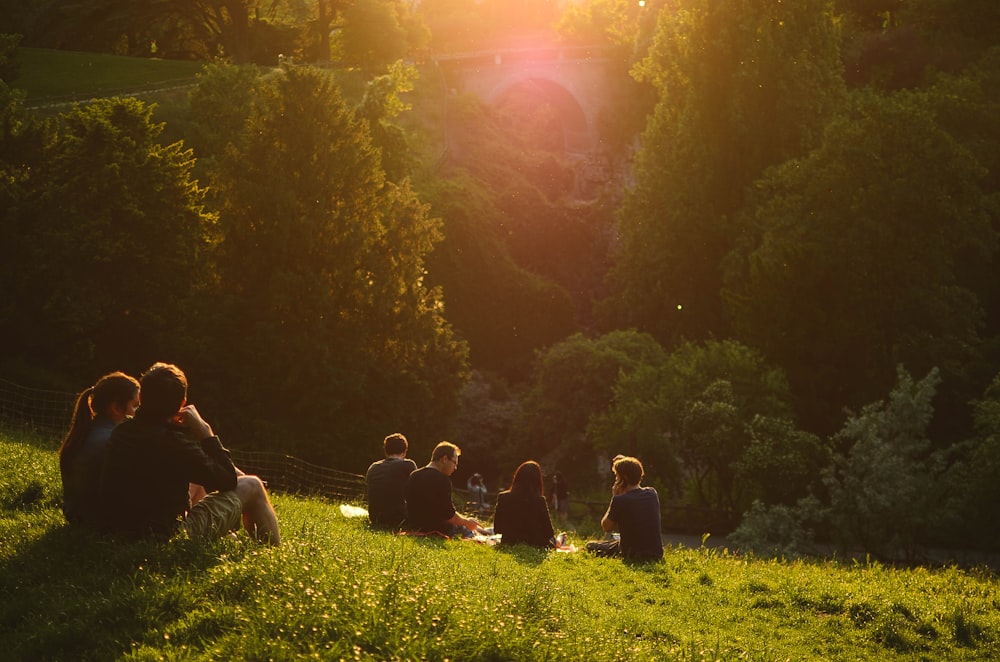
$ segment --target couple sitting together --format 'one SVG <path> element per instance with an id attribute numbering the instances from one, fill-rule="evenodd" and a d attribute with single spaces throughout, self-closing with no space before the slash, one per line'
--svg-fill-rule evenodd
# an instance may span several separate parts
<path id="1" fill-rule="evenodd" d="M 280 541 L 277 519 L 264 484 L 257 476 L 247 475 L 233 465 L 230 454 L 192 403 L 187 403 L 187 378 L 177 366 L 158 362 L 143 374 L 140 382 L 121 372 L 108 374 L 78 396 L 72 424 L 59 452 L 64 495 L 64 513 L 71 526 L 87 526 L 102 532 L 132 538 L 151 537 L 166 539 L 183 530 L 191 539 L 208 540 L 224 536 L 243 527 L 258 541 L 277 546 Z"/>
<path id="2" fill-rule="evenodd" d="M 433 533 L 451 537 L 466 537 L 481 530 L 478 522 L 464 517 L 455 510 L 452 500 L 450 476 L 457 470 L 460 449 L 452 443 L 442 442 L 435 447 L 428 465 L 418 470 L 414 461 L 406 458 L 407 440 L 402 434 L 394 433 L 384 439 L 385 459 L 372 463 L 366 475 L 369 519 L 372 525 L 379 528 L 417 533 Z M 609 556 L 618 555 L 634 560 L 654 560 L 662 557 L 659 500 L 654 488 L 640 486 L 644 468 L 636 458 L 618 456 L 612 466 L 616 477 L 612 499 L 601 523 L 605 532 L 620 531 L 620 539 L 611 541 L 588 543 L 587 549 L 599 555 Z M 494 513 L 493 532 L 501 535 L 501 545 L 525 544 L 541 548 L 554 548 L 561 544 L 555 537 L 543 491 L 542 469 L 536 461 L 526 461 L 516 469 L 510 489 L 499 493 Z"/>

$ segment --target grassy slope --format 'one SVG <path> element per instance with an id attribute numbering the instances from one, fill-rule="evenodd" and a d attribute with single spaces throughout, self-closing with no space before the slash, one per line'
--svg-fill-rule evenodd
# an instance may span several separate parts
<path id="1" fill-rule="evenodd" d="M 29 48 L 20 48 L 17 55 L 20 66 L 18 78 L 12 82 L 12 86 L 26 91 L 28 103 L 37 103 L 47 100 L 77 96 L 81 98 L 113 93 L 117 91 L 143 89 L 163 86 L 172 82 L 181 83 L 193 82 L 193 78 L 203 68 L 203 63 L 171 60 L 162 60 Z"/>
<path id="2" fill-rule="evenodd" d="M 705 550 L 669 549 L 662 563 L 633 569 L 614 560 L 522 549 L 503 551 L 465 542 L 407 538 L 369 531 L 361 521 L 341 518 L 337 507 L 315 500 L 276 495 L 285 544 L 266 550 L 241 537 L 201 548 L 179 539 L 164 546 L 145 544 L 116 545 L 64 527 L 58 504 L 60 493 L 56 454 L 0 432 L 0 656 L 9 659 L 213 659 L 427 659 L 431 660 L 840 659 L 995 659 L 1000 657 L 1000 599 L 995 576 L 952 569 L 897 570 L 875 565 L 758 561 Z"/>

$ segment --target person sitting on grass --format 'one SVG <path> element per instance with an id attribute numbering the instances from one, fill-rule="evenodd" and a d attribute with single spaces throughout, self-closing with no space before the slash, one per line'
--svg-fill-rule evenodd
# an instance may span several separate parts
<path id="1" fill-rule="evenodd" d="M 616 478 L 612 490 L 612 499 L 601 522 L 603 530 L 610 533 L 618 528 L 620 540 L 587 542 L 586 549 L 600 556 L 620 556 L 633 561 L 649 561 L 661 559 L 663 554 L 659 498 L 654 488 L 639 486 L 644 474 L 641 462 L 634 457 L 617 456 L 612 468 Z"/>
<path id="2" fill-rule="evenodd" d="M 229 453 L 194 406 L 186 402 L 188 382 L 185 375 L 177 366 L 158 362 L 143 374 L 140 383 L 140 405 L 134 417 L 114 428 L 108 445 L 101 482 L 104 528 L 107 532 L 133 538 L 148 536 L 166 539 L 183 529 L 191 539 L 204 541 L 220 537 L 243 526 L 256 540 L 273 545 L 280 543 L 278 522 L 264 484 L 258 477 L 244 474 L 233 465 Z M 195 503 L 191 502 L 192 483 L 208 492 Z"/>
<path id="3" fill-rule="evenodd" d="M 113 430 L 121 422 L 134 414 L 138 405 L 139 381 L 122 372 L 113 372 L 102 377 L 92 386 L 80 393 L 76 401 L 71 426 L 59 449 L 60 470 L 63 488 L 63 512 L 70 526 L 87 526 L 97 529 L 101 520 L 100 480 L 107 444 Z"/>
<path id="4" fill-rule="evenodd" d="M 470 537 L 480 528 L 477 520 L 464 518 L 456 512 L 452 500 L 452 486 L 450 478 L 457 468 L 461 450 L 455 445 L 443 440 L 433 449 L 430 463 L 410 474 L 404 490 L 407 511 L 403 529 L 411 533 L 435 533 L 447 537 Z"/>
<path id="5" fill-rule="evenodd" d="M 540 465 L 534 461 L 525 461 L 516 469 L 509 489 L 498 494 L 494 515 L 494 532 L 502 536 L 501 545 L 525 544 L 540 548 L 555 548 L 556 543 L 547 505 L 542 492 L 542 473 Z"/>
<path id="6" fill-rule="evenodd" d="M 409 475 L 417 469 L 415 462 L 406 458 L 408 442 L 405 436 L 400 433 L 387 435 L 383 441 L 384 459 L 372 463 L 366 472 L 366 488 L 369 522 L 374 527 L 398 531 L 406 515 L 404 489 Z"/>

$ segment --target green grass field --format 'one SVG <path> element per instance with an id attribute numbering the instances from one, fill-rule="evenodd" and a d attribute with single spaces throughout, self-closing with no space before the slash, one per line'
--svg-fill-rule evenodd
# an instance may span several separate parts
<path id="1" fill-rule="evenodd" d="M 631 568 L 614 559 L 527 549 L 504 551 L 468 542 L 418 539 L 370 531 L 362 520 L 345 519 L 333 503 L 276 494 L 274 502 L 283 526 L 283 545 L 274 549 L 257 546 L 244 535 L 203 547 L 178 538 L 163 546 L 150 543 L 119 544 L 66 528 L 59 509 L 61 494 L 56 455 L 51 446 L 22 433 L 0 433 L 0 658 L 15 660 L 706 660 L 1000 660 L 1000 597 L 993 573 L 944 568 L 895 569 L 874 564 L 763 561 L 739 557 L 720 550 L 669 548 L 662 563 Z"/>
<path id="2" fill-rule="evenodd" d="M 17 55 L 20 66 L 18 77 L 12 82 L 12 86 L 24 90 L 29 104 L 105 95 L 119 92 L 158 88 L 174 84 L 193 83 L 195 75 L 201 71 L 204 63 L 196 62 L 151 59 L 29 48 L 18 48 Z"/>

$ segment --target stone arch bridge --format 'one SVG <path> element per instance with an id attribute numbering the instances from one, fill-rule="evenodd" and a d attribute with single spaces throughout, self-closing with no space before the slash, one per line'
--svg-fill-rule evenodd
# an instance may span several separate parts
<path id="1" fill-rule="evenodd" d="M 523 93 L 542 98 L 558 113 L 563 133 L 563 143 L 567 156 L 594 164 L 600 152 L 599 119 L 608 109 L 609 94 L 613 87 L 612 78 L 616 73 L 615 62 L 608 49 L 596 46 L 561 46 L 513 47 L 437 56 L 435 60 L 449 89 L 474 94 L 489 104 L 500 104 L 507 96 Z"/>

